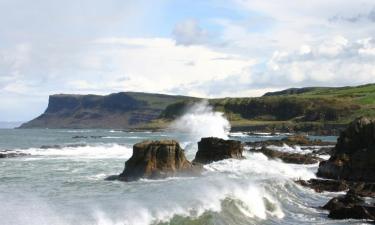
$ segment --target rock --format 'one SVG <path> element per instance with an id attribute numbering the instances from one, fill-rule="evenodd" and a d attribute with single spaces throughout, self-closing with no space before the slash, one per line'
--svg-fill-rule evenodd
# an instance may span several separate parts
<path id="1" fill-rule="evenodd" d="M 375 182 L 375 173 L 373 172 L 375 169 L 375 120 L 371 120 L 367 118 L 361 117 L 352 122 L 346 130 L 342 132 L 334 149 L 333 154 L 329 160 L 320 163 L 317 175 L 320 177 L 334 179 L 340 179 L 358 181 Z"/>
<path id="2" fill-rule="evenodd" d="M 202 167 L 193 164 L 187 160 L 184 154 L 184 150 L 180 147 L 179 143 L 173 140 L 164 140 L 160 141 L 146 141 L 133 145 L 133 156 L 126 162 L 124 171 L 119 176 L 119 180 L 126 181 L 133 181 L 141 178 L 154 179 L 158 179 L 172 176 L 190 174 L 195 174 L 199 173 Z"/>
<path id="3" fill-rule="evenodd" d="M 322 207 L 323 209 L 330 210 L 334 210 L 345 207 L 348 208 L 352 207 L 359 204 L 364 204 L 365 202 L 362 198 L 357 195 L 354 191 L 350 190 L 351 191 L 348 191 L 346 195 L 344 195 L 332 198 L 327 204 Z"/>
<path id="4" fill-rule="evenodd" d="M 313 189 L 317 192 L 319 193 L 327 191 L 330 192 L 338 192 L 345 191 L 349 190 L 350 186 L 346 181 L 329 180 L 319 179 L 311 179 L 307 181 L 303 180 L 299 180 L 295 182 L 305 187 L 308 187 Z"/>
<path id="5" fill-rule="evenodd" d="M 243 151 L 243 146 L 240 141 L 230 140 L 226 140 L 218 138 L 212 137 L 208 137 L 206 138 L 202 138 L 198 144 L 198 150 L 196 154 L 195 158 L 193 162 L 197 163 L 206 164 L 213 162 L 231 158 L 236 159 L 242 159 L 245 157 L 242 155 Z"/>
<path id="6" fill-rule="evenodd" d="M 21 153 L 16 153 L 12 152 L 12 153 L 1 152 L 0 154 L 0 158 L 9 158 L 20 157 L 28 155 L 29 154 Z"/>
<path id="7" fill-rule="evenodd" d="M 85 139 L 89 138 L 86 136 L 77 135 L 78 136 L 74 136 L 71 138 L 76 139 Z"/>
<path id="8" fill-rule="evenodd" d="M 317 150 L 314 150 L 312 153 L 316 155 L 332 155 L 333 151 L 333 148 L 331 147 L 324 147 Z"/>
<path id="9" fill-rule="evenodd" d="M 298 180 L 295 182 L 305 187 L 308 187 L 313 189 L 318 193 L 327 191 L 328 192 L 337 192 L 348 191 L 349 189 L 355 191 L 355 192 L 358 196 L 365 197 L 375 197 L 375 183 L 359 182 L 354 182 L 342 180 L 336 180 L 316 179 L 312 179 L 308 180 Z"/>
<path id="10" fill-rule="evenodd" d="M 271 159 L 279 159 L 284 162 L 286 163 L 299 164 L 314 164 L 324 160 L 312 154 L 301 154 L 297 153 L 283 152 L 275 150 L 270 149 L 265 147 L 260 148 L 262 149 L 256 150 L 252 150 L 252 152 L 262 153 Z"/>
<path id="11" fill-rule="evenodd" d="M 358 196 L 354 190 L 350 190 L 347 194 L 342 196 L 336 197 L 332 199 L 324 206 L 322 208 L 330 211 L 329 216 L 327 217 L 334 219 L 356 219 L 375 220 L 375 207 L 366 203 L 365 200 Z"/>
<path id="12" fill-rule="evenodd" d="M 352 219 L 371 220 L 375 221 L 375 208 L 374 206 L 370 206 L 354 205 L 354 206 L 347 208 L 348 207 L 343 207 L 336 209 L 331 210 L 328 216 L 329 218 L 336 219 Z"/>
<path id="13" fill-rule="evenodd" d="M 316 139 L 314 140 L 310 139 L 306 136 L 299 135 L 295 135 L 293 136 L 289 136 L 280 140 L 272 140 L 253 142 L 247 142 L 246 145 L 247 145 L 254 148 L 261 148 L 261 147 L 273 145 L 274 146 L 282 146 L 285 144 L 291 146 L 324 146 L 335 145 L 335 143 L 331 142 L 325 142 L 321 140 Z"/>

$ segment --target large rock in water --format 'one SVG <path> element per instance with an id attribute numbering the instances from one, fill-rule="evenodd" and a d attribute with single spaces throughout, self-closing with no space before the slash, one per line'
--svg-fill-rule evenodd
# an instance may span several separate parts
<path id="1" fill-rule="evenodd" d="M 231 158 L 238 159 L 242 159 L 244 158 L 242 154 L 243 152 L 243 146 L 240 141 L 230 140 L 226 140 L 218 138 L 212 137 L 202 138 L 200 142 L 198 142 L 198 150 L 195 157 L 194 162 L 203 164 L 207 164 L 213 162 Z"/>
<path id="2" fill-rule="evenodd" d="M 146 141 L 133 145 L 133 156 L 126 162 L 124 172 L 119 175 L 119 180 L 128 181 L 133 181 L 142 178 L 155 179 L 164 178 L 170 176 L 197 173 L 200 169 L 199 167 L 194 165 L 185 158 L 184 151 L 176 140 L 163 140 L 161 141 Z"/>
<path id="3" fill-rule="evenodd" d="M 318 171 L 317 175 L 321 177 L 333 179 L 338 179 L 358 181 L 374 182 L 375 180 L 375 120 L 362 117 L 352 122 L 346 130 L 342 132 L 335 147 L 334 153 L 328 161 L 321 162 Z"/>

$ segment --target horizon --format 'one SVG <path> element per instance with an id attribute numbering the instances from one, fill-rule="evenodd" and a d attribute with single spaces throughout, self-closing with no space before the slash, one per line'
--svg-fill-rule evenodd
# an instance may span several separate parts
<path id="1" fill-rule="evenodd" d="M 2 0 L 0 4 L 0 23 L 3 28 L 0 32 L 0 121 L 27 121 L 39 115 L 47 106 L 48 96 L 57 93 L 96 94 L 100 95 L 125 91 L 182 95 L 207 98 L 236 97 L 255 97 L 270 92 L 296 87 L 326 86 L 330 87 L 353 86 L 375 82 L 375 3 L 371 0 L 339 0 L 310 2 L 291 0 L 285 2 L 253 0 L 229 0 L 187 1 L 155 0 L 152 5 L 147 1 L 111 0 L 106 2 L 82 0 L 78 2 L 69 0 L 62 3 L 43 0 L 32 2 L 21 0 Z"/>

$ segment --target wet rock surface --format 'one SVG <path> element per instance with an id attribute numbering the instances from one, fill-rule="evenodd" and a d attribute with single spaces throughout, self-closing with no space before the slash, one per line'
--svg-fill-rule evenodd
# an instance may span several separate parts
<path id="1" fill-rule="evenodd" d="M 368 203 L 362 198 L 354 190 L 350 190 L 344 195 L 332 198 L 327 204 L 322 207 L 324 209 L 329 211 L 328 218 L 339 219 L 352 219 L 375 220 L 375 206 Z"/>
<path id="2" fill-rule="evenodd" d="M 375 120 L 374 120 L 363 117 L 352 122 L 346 130 L 342 132 L 334 149 L 333 154 L 329 160 L 321 162 L 317 175 L 320 177 L 334 179 L 340 179 L 358 181 L 375 182 L 375 176 Z"/>
<path id="3" fill-rule="evenodd" d="M 317 179 L 312 179 L 308 180 L 299 180 L 295 182 L 305 187 L 308 187 L 313 189 L 317 192 L 339 192 L 351 190 L 355 191 L 356 194 L 362 197 L 375 197 L 375 183 L 361 182 L 354 182 L 342 180 L 337 180 Z"/>
<path id="4" fill-rule="evenodd" d="M 245 157 L 242 155 L 243 151 L 243 146 L 240 141 L 230 140 L 226 140 L 218 138 L 212 137 L 202 138 L 198 143 L 198 150 L 195 157 L 193 161 L 195 163 L 207 164 L 213 162 L 231 158 L 236 159 L 242 159 Z"/>
<path id="5" fill-rule="evenodd" d="M 300 135 L 295 135 L 293 136 L 289 136 L 280 140 L 272 140 L 253 142 L 246 142 L 246 145 L 251 147 L 254 148 L 260 148 L 266 146 L 272 146 L 270 145 L 277 146 L 282 146 L 286 144 L 286 145 L 291 146 L 326 146 L 335 145 L 335 142 L 327 142 L 320 140 L 316 139 L 310 139 L 306 136 Z"/>
<path id="6" fill-rule="evenodd" d="M 261 149 L 256 150 L 252 150 L 252 152 L 259 153 L 261 153 L 267 156 L 268 158 L 273 159 L 279 159 L 284 162 L 286 163 L 297 164 L 314 164 L 324 160 L 320 158 L 313 154 L 304 154 L 285 152 L 270 149 L 266 147 L 262 147 Z"/>
<path id="7" fill-rule="evenodd" d="M 160 141 L 146 141 L 133 145 L 133 156 L 126 162 L 124 171 L 118 176 L 118 179 L 124 181 L 134 181 L 141 178 L 154 179 L 159 179 L 179 175 L 198 175 L 202 169 L 202 166 L 193 164 L 186 159 L 184 152 L 177 141 L 171 140 L 164 140 Z M 113 177 L 107 179 L 111 180 Z"/>
<path id="8" fill-rule="evenodd" d="M 306 181 L 304 180 L 299 180 L 295 182 L 305 187 L 308 187 L 313 189 L 317 192 L 319 193 L 327 191 L 328 192 L 337 192 L 346 191 L 348 190 L 350 186 L 349 185 L 346 181 L 328 180 L 320 179 L 311 179 Z"/>

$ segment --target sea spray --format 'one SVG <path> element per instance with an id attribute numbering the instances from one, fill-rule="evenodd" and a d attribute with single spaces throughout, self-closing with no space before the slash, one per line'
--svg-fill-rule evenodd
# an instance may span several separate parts
<path id="1" fill-rule="evenodd" d="M 215 112 L 212 107 L 208 103 L 207 101 L 203 101 L 193 105 L 188 109 L 184 115 L 177 119 L 171 124 L 170 128 L 177 131 L 189 134 L 192 140 L 190 141 L 197 141 L 203 137 L 217 137 L 227 139 L 230 131 L 230 124 L 222 112 Z"/>

